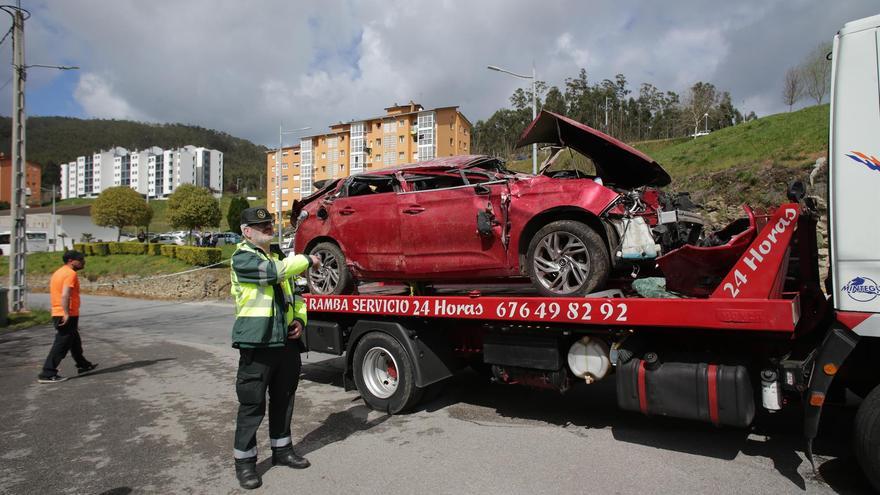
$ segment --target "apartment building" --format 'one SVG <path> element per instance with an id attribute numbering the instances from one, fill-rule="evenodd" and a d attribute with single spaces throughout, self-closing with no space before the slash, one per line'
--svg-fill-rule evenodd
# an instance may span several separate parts
<path id="1" fill-rule="evenodd" d="M 163 198 L 169 195 L 181 184 L 192 184 L 207 187 L 219 195 L 222 190 L 223 178 L 223 153 L 216 150 L 188 145 L 178 149 L 167 150 L 157 147 L 131 151 L 118 147 L 88 155 L 78 157 L 76 161 L 61 165 L 61 198 L 86 197 L 95 197 L 106 188 L 118 186 L 127 186 L 151 198 Z"/>
<path id="2" fill-rule="evenodd" d="M 328 132 L 301 138 L 298 146 L 284 147 L 280 156 L 279 185 L 275 185 L 277 150 L 267 151 L 267 187 L 268 209 L 274 214 L 276 191 L 280 194 L 282 211 L 286 211 L 293 202 L 315 191 L 315 182 L 432 159 L 436 157 L 470 154 L 472 126 L 456 106 L 427 109 L 412 101 L 408 105 L 394 105 L 385 109 L 385 115 L 361 120 L 331 125 Z"/>
<path id="3" fill-rule="evenodd" d="M 26 205 L 39 206 L 41 198 L 41 166 L 32 162 L 25 162 L 25 186 L 28 190 L 26 196 Z M 0 152 L 0 201 L 8 204 L 12 204 L 12 159 Z"/>

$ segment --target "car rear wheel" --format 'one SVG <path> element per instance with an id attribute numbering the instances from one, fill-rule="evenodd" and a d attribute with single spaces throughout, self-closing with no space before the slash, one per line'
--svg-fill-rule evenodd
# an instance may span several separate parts
<path id="1" fill-rule="evenodd" d="M 610 269 L 608 254 L 602 239 L 593 229 L 583 223 L 570 220 L 562 220 L 548 224 L 537 232 L 531 240 L 527 255 L 528 271 L 533 284 L 543 296 L 578 296 L 587 294 L 605 285 Z"/>
<path id="2" fill-rule="evenodd" d="M 308 254 L 318 256 L 321 260 L 322 264 L 321 268 L 308 270 L 308 283 L 310 294 L 336 295 L 351 293 L 354 284 L 352 276 L 346 264 L 346 259 L 340 248 L 331 242 L 322 242 L 313 247 Z"/>

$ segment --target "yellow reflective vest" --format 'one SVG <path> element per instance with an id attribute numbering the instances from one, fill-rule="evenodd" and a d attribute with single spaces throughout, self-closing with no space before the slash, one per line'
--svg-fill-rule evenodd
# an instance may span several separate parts
<path id="1" fill-rule="evenodd" d="M 282 258 L 273 253 L 266 253 L 246 240 L 238 244 L 231 260 L 231 293 L 235 301 L 236 318 L 232 332 L 232 346 L 238 348 L 281 347 L 286 345 L 288 328 L 296 318 L 300 320 L 304 328 L 307 321 L 305 301 L 293 291 L 292 279 L 310 267 L 310 258 L 301 254 L 290 258 Z M 276 295 L 275 287 L 281 287 L 281 294 Z"/>

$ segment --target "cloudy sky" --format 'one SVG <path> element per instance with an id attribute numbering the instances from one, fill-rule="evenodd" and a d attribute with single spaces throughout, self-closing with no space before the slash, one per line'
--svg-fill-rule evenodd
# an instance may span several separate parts
<path id="1" fill-rule="evenodd" d="M 786 110 L 780 94 L 784 72 L 820 43 L 830 39 L 845 21 L 880 13 L 876 0 L 830 2 L 823 0 L 748 0 L 726 1 L 682 0 L 561 0 L 305 1 L 265 0 L 22 0 L 22 7 L 32 12 L 25 28 L 27 64 L 78 65 L 78 72 L 33 68 L 27 72 L 27 115 L 56 115 L 194 124 L 227 132 L 269 146 L 277 145 L 279 127 L 324 130 L 328 124 L 381 115 L 384 107 L 413 100 L 427 107 L 458 105 L 472 123 L 507 105 L 512 90 L 529 83 L 485 68 L 489 63 L 526 74 L 534 62 L 539 79 L 560 86 L 584 67 L 592 83 L 623 72 L 635 92 L 642 81 L 682 93 L 696 80 L 709 81 L 731 93 L 736 107 L 763 115 Z M 0 71 L 0 114 L 11 114 L 11 44 L 8 38 L 0 47 L 5 74 Z M 11 21 L 2 19 L 0 27 L 4 33 Z"/>

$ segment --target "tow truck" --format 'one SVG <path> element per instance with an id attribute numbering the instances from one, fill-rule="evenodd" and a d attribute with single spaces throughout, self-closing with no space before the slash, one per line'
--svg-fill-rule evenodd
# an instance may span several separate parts
<path id="1" fill-rule="evenodd" d="M 880 491 L 880 280 L 880 231 L 873 207 L 880 188 L 880 87 L 878 59 L 880 15 L 847 23 L 833 39 L 828 208 L 830 260 L 829 276 L 823 281 L 819 271 L 816 227 L 819 216 L 815 200 L 796 182 L 788 191 L 789 202 L 760 215 L 748 210 L 739 230 L 718 247 L 686 246 L 659 267 L 696 279 L 719 266 L 712 253 L 735 254 L 721 279 L 704 297 L 633 297 L 633 290 L 614 289 L 579 297 L 541 297 L 510 290 L 439 289 L 430 295 L 395 293 L 388 287 L 347 295 L 305 295 L 310 316 L 304 339 L 309 350 L 345 356 L 345 388 L 357 389 L 368 406 L 394 415 L 413 407 L 427 393 L 467 364 L 490 375 L 497 382 L 561 391 L 606 380 L 615 380 L 619 408 L 650 416 L 671 416 L 736 427 L 748 427 L 760 407 L 771 412 L 787 407 L 803 407 L 803 429 L 809 460 L 824 405 L 848 389 L 863 398 L 854 421 L 854 445 L 857 459 L 873 486 Z"/>

